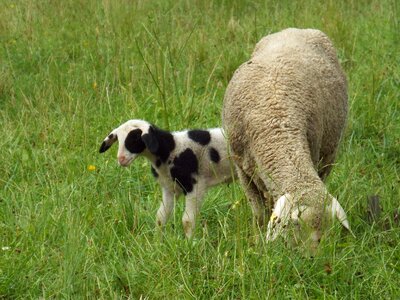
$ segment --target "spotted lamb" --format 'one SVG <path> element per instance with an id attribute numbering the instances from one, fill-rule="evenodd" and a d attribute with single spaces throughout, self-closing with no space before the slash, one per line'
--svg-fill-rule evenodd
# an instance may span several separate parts
<path id="1" fill-rule="evenodd" d="M 186 237 L 191 238 L 194 233 L 196 217 L 201 207 L 204 195 L 209 187 L 225 182 L 230 182 L 232 178 L 232 165 L 227 153 L 227 145 L 222 128 L 217 128 L 202 130 L 188 130 L 173 132 L 163 130 L 143 120 L 135 120 L 128 121 L 112 131 L 104 140 L 98 152 L 102 153 L 108 150 L 114 142 L 119 141 L 118 156 L 119 165 L 126 167 L 139 156 L 145 156 L 151 163 L 151 169 L 152 173 L 162 187 L 162 202 L 157 212 L 156 221 L 159 228 L 163 229 L 170 216 L 174 206 L 174 200 L 184 193 L 186 202 L 182 222 Z"/>

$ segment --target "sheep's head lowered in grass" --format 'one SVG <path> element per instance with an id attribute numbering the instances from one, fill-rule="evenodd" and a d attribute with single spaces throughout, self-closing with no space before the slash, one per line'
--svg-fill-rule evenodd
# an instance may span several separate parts
<path id="1" fill-rule="evenodd" d="M 280 235 L 286 237 L 290 231 L 294 234 L 290 236 L 290 241 L 296 245 L 305 245 L 308 249 L 315 250 L 319 244 L 323 230 L 336 218 L 346 229 L 352 233 L 350 227 L 345 211 L 334 197 L 328 194 L 325 198 L 327 199 L 326 203 L 318 207 L 301 203 L 289 194 L 285 194 L 279 198 L 276 202 L 267 227 L 267 241 L 273 241 Z"/>

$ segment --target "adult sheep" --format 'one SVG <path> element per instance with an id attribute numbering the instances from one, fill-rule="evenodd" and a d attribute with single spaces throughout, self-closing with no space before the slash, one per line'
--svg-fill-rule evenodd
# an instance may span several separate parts
<path id="1" fill-rule="evenodd" d="M 333 45 L 326 35 L 319 30 L 290 28 L 263 38 L 256 46 L 251 58 L 237 69 L 228 86 L 224 99 L 222 120 L 237 169 L 240 181 L 250 202 L 255 219 L 261 226 L 267 213 L 270 217 L 267 228 L 267 240 L 273 240 L 280 234 L 285 235 L 291 227 L 294 231 L 294 241 L 306 243 L 310 247 L 314 248 L 319 242 L 325 220 L 337 217 L 345 228 L 350 229 L 345 212 L 336 199 L 328 193 L 323 181 L 331 170 L 340 139 L 346 122 L 347 110 L 347 85 L 345 76 L 339 64 Z"/>

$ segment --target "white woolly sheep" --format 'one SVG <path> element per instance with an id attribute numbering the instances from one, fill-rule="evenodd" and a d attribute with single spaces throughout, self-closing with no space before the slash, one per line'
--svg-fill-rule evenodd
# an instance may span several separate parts
<path id="1" fill-rule="evenodd" d="M 127 166 L 139 156 L 145 156 L 151 163 L 151 171 L 162 187 L 162 202 L 157 212 L 156 223 L 162 230 L 168 220 L 174 207 L 174 199 L 184 193 L 186 201 L 182 221 L 186 237 L 191 238 L 194 233 L 196 217 L 201 207 L 204 195 L 208 188 L 223 182 L 229 182 L 232 178 L 233 167 L 227 153 L 227 145 L 222 128 L 217 128 L 202 130 L 189 130 L 174 132 L 164 131 L 146 121 L 140 120 L 129 120 L 112 131 L 102 142 L 99 152 L 104 152 L 109 149 L 112 144 L 118 140 L 119 144 L 118 153 L 118 161 L 121 166 Z"/>
<path id="2" fill-rule="evenodd" d="M 345 228 L 350 229 L 346 214 L 336 199 L 328 193 L 323 181 L 331 170 L 347 116 L 347 85 L 345 76 L 339 64 L 333 45 L 326 35 L 319 30 L 307 29 L 288 29 L 266 36 L 257 44 L 251 58 L 237 69 L 229 84 L 224 98 L 223 111 L 223 124 L 237 169 L 239 179 L 249 199 L 255 219 L 262 226 L 266 213 L 271 216 L 267 228 L 267 240 L 273 240 L 281 233 L 285 235 L 288 230 L 287 225 L 294 229 L 294 240 L 305 242 L 313 249 L 318 245 L 326 218 L 338 218 Z"/>

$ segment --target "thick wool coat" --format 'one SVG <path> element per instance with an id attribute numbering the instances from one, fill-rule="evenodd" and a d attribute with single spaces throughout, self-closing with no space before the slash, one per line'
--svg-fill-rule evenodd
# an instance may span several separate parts
<path id="1" fill-rule="evenodd" d="M 290 28 L 263 38 L 256 46 L 251 58 L 237 69 L 228 85 L 224 99 L 222 116 L 223 124 L 239 175 L 242 184 L 251 201 L 266 201 L 269 213 L 277 198 L 288 193 L 302 203 L 315 208 L 314 212 L 316 216 L 322 215 L 321 210 L 326 194 L 326 190 L 323 180 L 331 170 L 346 121 L 348 107 L 346 78 L 338 62 L 337 55 L 332 43 L 326 35 L 319 30 Z M 319 217 L 315 217 L 312 222 L 319 223 Z"/>

